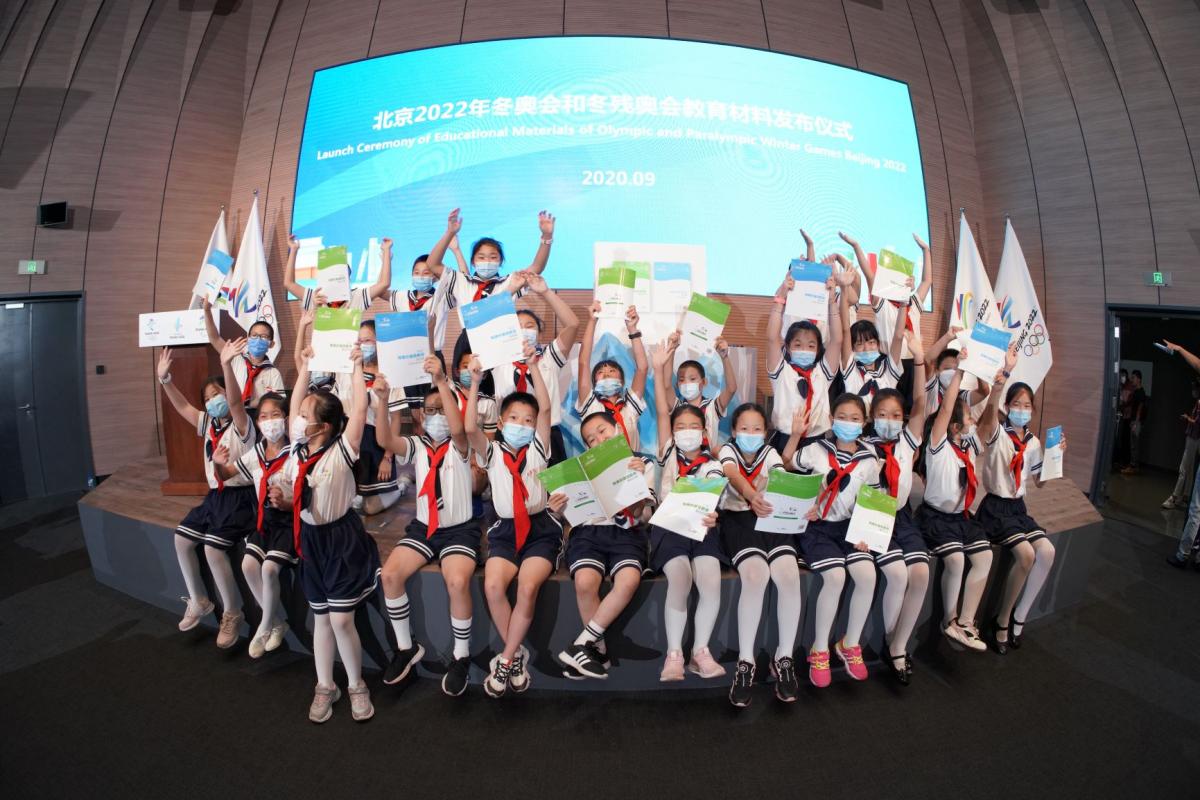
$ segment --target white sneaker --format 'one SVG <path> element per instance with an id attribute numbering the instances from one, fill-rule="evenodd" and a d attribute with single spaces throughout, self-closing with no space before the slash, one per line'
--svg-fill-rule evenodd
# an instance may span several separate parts
<path id="1" fill-rule="evenodd" d="M 310 705 L 309 716 L 310 721 L 320 724 L 326 722 L 332 716 L 332 705 L 341 698 L 341 692 L 339 688 L 326 689 L 318 685 L 315 690 L 313 699 Z"/>
<path id="2" fill-rule="evenodd" d="M 525 646 L 521 644 L 512 662 L 509 683 L 514 692 L 520 693 L 526 691 L 532 682 L 527 668 L 529 653 Z"/>
<path id="3" fill-rule="evenodd" d="M 285 636 L 289 630 L 289 624 L 285 621 L 271 628 L 269 635 L 265 644 L 265 651 L 271 652 L 277 649 L 283 644 Z"/>
<path id="4" fill-rule="evenodd" d="M 374 709 L 370 699 L 369 691 L 364 681 L 356 687 L 348 687 L 348 692 L 350 696 L 352 715 L 353 720 L 357 722 L 364 722 L 370 719 L 374 713 Z"/>
<path id="5" fill-rule="evenodd" d="M 952 621 L 944 626 L 942 630 L 943 634 L 948 638 L 966 647 L 970 647 L 969 640 L 964 630 L 958 625 L 957 621 Z"/>
<path id="6" fill-rule="evenodd" d="M 266 644 L 270 633 L 265 633 L 259 632 L 251 639 L 248 650 L 249 656 L 253 659 L 259 659 L 266 653 Z"/>
<path id="7" fill-rule="evenodd" d="M 187 597 L 180 598 L 187 604 L 184 615 L 178 624 L 179 631 L 188 631 L 194 628 L 198 625 L 202 618 L 212 613 L 215 607 L 211 600 L 207 599 L 199 603 Z"/>
<path id="8" fill-rule="evenodd" d="M 1178 504 L 1174 496 L 1169 496 L 1161 505 L 1161 507 L 1168 510 L 1176 508 Z"/>

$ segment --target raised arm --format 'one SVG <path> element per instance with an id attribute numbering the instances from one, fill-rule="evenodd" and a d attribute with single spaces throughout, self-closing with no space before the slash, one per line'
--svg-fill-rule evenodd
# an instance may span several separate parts
<path id="1" fill-rule="evenodd" d="M 834 374 L 841 370 L 840 360 L 844 341 L 850 338 L 843 335 L 843 325 L 840 311 L 842 302 L 849 302 L 844 298 L 838 299 L 835 290 L 835 279 L 831 276 L 826 283 L 828 298 L 828 328 L 830 341 L 826 344 L 824 357 L 827 373 Z"/>
<path id="2" fill-rule="evenodd" d="M 538 214 L 539 228 L 541 236 L 539 246 L 529 270 L 540 275 L 544 270 L 549 258 L 555 226 L 555 216 L 544 210 Z"/>
<path id="3" fill-rule="evenodd" d="M 437 278 L 441 278 L 444 270 L 443 259 L 451 241 L 455 239 L 462 226 L 462 221 L 459 208 L 454 208 L 448 216 L 446 231 L 431 250 L 427 261 L 427 265 Z"/>
<path id="4" fill-rule="evenodd" d="M 812 262 L 816 261 L 816 256 L 814 242 L 812 239 L 802 227 L 799 231 L 805 243 L 806 251 L 805 260 Z"/>
<path id="5" fill-rule="evenodd" d="M 220 358 L 226 387 L 226 398 L 236 433 L 244 439 L 250 419 L 246 413 L 242 397 L 242 390 L 232 366 L 235 359 L 240 357 L 248 340 L 244 337 L 225 344 L 221 352 Z"/>
<path id="6" fill-rule="evenodd" d="M 663 452 L 673 436 L 668 422 L 672 408 L 670 392 L 671 380 L 670 372 L 680 337 L 679 331 L 673 331 L 665 344 L 655 346 L 652 354 L 655 382 L 655 406 L 657 423 L 659 452 Z"/>
<path id="7" fill-rule="evenodd" d="M 853 349 L 850 331 L 850 320 L 848 300 L 846 293 L 842 291 L 838 304 L 840 319 L 839 329 L 841 336 L 840 356 L 839 371 L 845 370 L 851 365 L 853 358 Z M 834 320 L 830 315 L 830 333 L 832 346 L 832 327 Z"/>
<path id="8" fill-rule="evenodd" d="M 636 396 L 644 396 L 648 369 L 648 362 L 642 336 L 638 332 L 638 324 L 640 319 L 636 307 L 630 306 L 627 311 L 625 320 L 627 331 L 631 340 L 631 348 L 634 360 L 635 370 L 630 389 Z"/>
<path id="9" fill-rule="evenodd" d="M 787 470 L 795 471 L 794 458 L 801 440 L 808 429 L 809 412 L 802 403 L 796 409 L 793 414 L 791 431 L 782 453 L 781 458 Z"/>
<path id="10" fill-rule="evenodd" d="M 937 367 L 935 360 L 941 352 L 947 349 L 949 345 L 963 329 L 962 327 L 951 325 L 947 330 L 934 344 L 930 349 L 926 351 L 926 358 L 927 372 L 932 375 L 936 372 Z"/>
<path id="11" fill-rule="evenodd" d="M 294 363 L 298 372 L 304 369 L 307 373 L 307 360 L 303 354 L 308 345 L 308 339 L 315 317 L 315 310 L 310 308 L 303 313 L 299 322 L 296 337 L 296 342 L 293 354 L 294 358 Z"/>
<path id="12" fill-rule="evenodd" d="M 284 270 L 284 285 L 287 291 L 298 298 L 303 299 L 306 289 L 296 281 L 295 275 L 296 261 L 300 247 L 298 239 L 293 233 L 288 235 L 288 254 Z"/>
<path id="13" fill-rule="evenodd" d="M 202 412 L 191 405 L 179 390 L 172 382 L 171 370 L 172 360 L 170 349 L 165 347 L 161 352 L 157 368 L 157 377 L 168 399 L 177 413 L 195 429 L 199 424 Z"/>
<path id="14" fill-rule="evenodd" d="M 487 435 L 482 431 L 479 421 L 478 404 L 479 385 L 484 373 L 478 358 L 473 356 L 469 363 L 469 368 L 472 375 L 472 380 L 469 388 L 464 421 L 464 431 L 471 449 L 481 456 L 486 455 L 489 442 Z"/>
<path id="15" fill-rule="evenodd" d="M 539 411 L 536 421 L 536 432 L 543 443 L 548 445 L 550 441 L 552 414 L 551 398 L 544 379 L 538 366 L 538 362 L 541 358 L 533 347 L 526 345 L 525 350 L 525 359 L 530 368 L 529 373 L 532 379 L 534 395 L 537 400 Z"/>
<path id="16" fill-rule="evenodd" d="M 924 389 L 925 377 L 925 361 L 923 348 L 920 337 L 912 331 L 906 331 L 905 336 L 908 344 L 909 350 L 913 357 L 913 401 L 909 418 L 908 428 L 914 439 L 918 439 L 922 434 L 927 410 L 927 393 Z"/>
<path id="17" fill-rule="evenodd" d="M 357 451 L 360 446 L 367 416 L 368 392 L 363 374 L 361 352 L 357 346 L 351 350 L 351 359 L 353 363 L 353 371 L 351 376 L 352 392 L 352 407 L 347 413 L 348 418 L 343 435 L 346 442 L 350 447 Z M 385 402 L 384 412 L 386 416 L 387 411 Z M 386 425 L 376 426 L 386 428 Z"/>
<path id="18" fill-rule="evenodd" d="M 457 399 L 437 357 L 432 354 L 425 357 L 424 366 L 426 373 L 430 375 L 433 386 L 438 390 L 442 403 L 444 413 L 447 418 L 452 443 L 459 452 L 465 453 L 469 445 L 465 431 L 463 418 L 459 411 Z"/>
<path id="19" fill-rule="evenodd" d="M 916 288 L 915 294 L 917 298 L 921 303 L 925 302 L 932 287 L 933 277 L 933 271 L 931 251 L 930 246 L 914 232 L 913 237 L 922 252 L 922 275 L 920 284 Z"/>
<path id="20" fill-rule="evenodd" d="M 591 374 L 590 362 L 593 349 L 597 315 L 601 309 L 600 301 L 594 300 L 590 307 L 587 321 L 585 325 L 582 338 L 580 343 L 581 347 L 578 359 L 577 392 L 581 404 L 592 392 L 593 388 Z"/>
<path id="21" fill-rule="evenodd" d="M 559 333 L 555 340 L 558 350 L 567 358 L 579 332 L 579 320 L 577 316 L 567 303 L 552 290 L 548 286 L 542 276 L 535 273 L 527 273 L 526 278 L 526 283 L 533 292 L 543 298 L 554 312 L 559 329 Z"/>
<path id="22" fill-rule="evenodd" d="M 381 268 L 378 279 L 369 289 L 371 299 L 373 300 L 386 295 L 390 288 L 392 277 L 392 258 L 393 240 L 385 237 L 381 241 Z"/>
<path id="23" fill-rule="evenodd" d="M 297 374 L 296 381 L 289 399 L 289 425 L 298 416 L 300 408 L 308 393 L 309 385 L 309 362 L 313 355 L 312 346 L 305 346 L 301 340 L 297 342 Z"/>
<path id="24" fill-rule="evenodd" d="M 714 344 L 717 355 L 721 359 L 724 385 L 718 399 L 720 406 L 728 411 L 731 400 L 738 388 L 736 375 L 729 361 L 729 346 L 724 337 L 719 337 Z"/>
<path id="25" fill-rule="evenodd" d="M 377 375 L 365 401 L 375 403 L 376 420 L 387 419 L 390 412 L 388 408 L 391 388 L 384 375 Z M 408 441 L 389 425 L 380 425 L 376 424 L 376 440 L 380 447 L 389 453 L 397 454 L 403 457 L 407 455 Z"/>
<path id="26" fill-rule="evenodd" d="M 766 332 L 768 348 L 777 348 L 781 342 L 783 314 L 788 294 L 794 286 L 794 280 L 789 269 L 783 281 L 774 296 L 772 307 L 769 313 Z M 779 363 L 772 358 L 768 358 L 767 369 L 772 371 Z M 781 359 L 783 355 L 781 351 Z"/>
<path id="27" fill-rule="evenodd" d="M 866 255 L 860 245 L 858 241 L 845 232 L 839 231 L 838 235 L 844 241 L 853 248 L 854 254 L 859 267 L 867 277 L 868 289 L 872 289 L 875 276 L 875 271 Z"/>
<path id="28" fill-rule="evenodd" d="M 203 299 L 202 306 L 204 313 L 205 326 L 206 332 L 210 344 L 220 355 L 225 345 L 225 341 L 220 336 L 213 318 L 212 307 L 211 303 L 206 295 Z"/>
<path id="29" fill-rule="evenodd" d="M 998 408 L 1003 392 L 1003 388 L 1010 376 L 1017 362 L 1018 356 L 1018 350 L 1015 341 L 1005 353 L 1005 361 L 1003 369 L 997 372 L 993 380 L 991 392 L 987 403 L 978 423 L 977 428 L 981 441 L 985 442 L 989 440 L 996 428 L 998 420 Z"/>
<path id="30" fill-rule="evenodd" d="M 901 366 L 904 341 L 907 330 L 907 322 L 911 298 L 903 301 L 901 306 L 898 310 L 896 321 L 893 327 L 892 338 L 889 347 L 888 355 L 892 363 L 898 370 Z"/>
<path id="31" fill-rule="evenodd" d="M 945 399 L 940 405 L 931 430 L 930 443 L 941 441 L 945 439 L 949 423 L 957 401 L 958 391 L 964 374 L 961 369 L 956 371 L 946 391 Z"/>
<path id="32" fill-rule="evenodd" d="M 1200 372 L 1200 358 L 1199 358 L 1181 346 L 1164 339 L 1163 342 L 1168 349 L 1181 355 L 1189 366 L 1196 372 Z"/>

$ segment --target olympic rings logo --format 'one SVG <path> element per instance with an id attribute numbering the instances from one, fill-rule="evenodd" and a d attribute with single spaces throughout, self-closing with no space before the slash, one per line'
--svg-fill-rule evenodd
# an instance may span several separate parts
<path id="1" fill-rule="evenodd" d="M 1047 343 L 1047 339 L 1044 327 L 1040 324 L 1036 324 L 1030 328 L 1028 335 L 1025 338 L 1023 345 L 1024 356 L 1031 357 L 1040 353 L 1041 346 Z"/>

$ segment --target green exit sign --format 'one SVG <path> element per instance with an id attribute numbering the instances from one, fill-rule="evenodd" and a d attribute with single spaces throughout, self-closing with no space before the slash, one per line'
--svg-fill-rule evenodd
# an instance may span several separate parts
<path id="1" fill-rule="evenodd" d="M 25 275 L 39 275 L 45 273 L 45 260 L 18 260 L 18 274 Z"/>
<path id="2" fill-rule="evenodd" d="M 1153 272 L 1145 273 L 1144 280 L 1145 285 L 1155 287 L 1169 287 L 1172 283 L 1172 274 L 1168 271 L 1155 271 Z"/>

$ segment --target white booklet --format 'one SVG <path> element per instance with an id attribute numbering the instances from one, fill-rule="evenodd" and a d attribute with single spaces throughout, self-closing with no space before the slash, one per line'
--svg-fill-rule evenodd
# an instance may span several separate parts
<path id="1" fill-rule="evenodd" d="M 794 287 L 788 294 L 784 311 L 785 316 L 794 318 L 811 320 L 815 322 L 828 322 L 828 292 L 825 285 L 832 272 L 831 268 L 823 264 L 796 259 L 791 262 L 790 273 L 794 281 Z"/>
<path id="2" fill-rule="evenodd" d="M 409 312 L 378 313 L 375 318 L 379 369 L 393 387 L 400 387 L 431 383 L 431 378 L 424 370 L 423 362 L 429 353 L 428 315 L 425 309 Z"/>
<path id="3" fill-rule="evenodd" d="M 320 249 L 317 259 L 317 289 L 324 294 L 327 303 L 349 302 L 350 298 L 350 269 L 345 245 Z"/>
<path id="4" fill-rule="evenodd" d="M 499 366 L 510 365 L 524 357 L 523 339 L 512 295 L 505 291 L 500 291 L 481 300 L 461 306 L 460 310 L 463 326 L 467 332 L 472 354 L 478 358 L 483 369 L 488 370 Z"/>
<path id="5" fill-rule="evenodd" d="M 854 510 L 850 520 L 845 540 L 852 544 L 865 543 L 872 553 L 885 553 L 892 537 L 897 509 L 897 501 L 888 492 L 864 485 L 858 491 Z"/>
<path id="6" fill-rule="evenodd" d="M 996 373 L 1004 367 L 1005 357 L 1012 335 L 1007 332 L 992 328 L 981 322 L 976 322 L 970 331 L 969 337 L 966 342 L 967 357 L 959 363 L 959 368 L 989 384 L 994 380 Z"/>
<path id="7" fill-rule="evenodd" d="M 597 277 L 594 298 L 601 306 L 598 317 L 603 318 L 624 318 L 630 305 L 634 305 L 635 289 L 637 282 L 637 273 L 623 262 L 616 262 L 613 266 L 600 268 Z"/>
<path id="8" fill-rule="evenodd" d="M 314 354 L 308 366 L 311 372 L 353 373 L 353 364 L 350 358 L 351 351 L 357 343 L 362 312 L 345 308 L 334 308 L 324 306 L 316 309 L 311 343 Z"/>
<path id="9" fill-rule="evenodd" d="M 651 308 L 654 313 L 674 314 L 677 318 L 686 310 L 692 294 L 691 273 L 691 265 L 687 263 L 671 262 L 653 262 L 653 279 L 651 285 Z"/>
<path id="10" fill-rule="evenodd" d="M 685 476 L 679 478 L 668 495 L 662 499 L 658 508 L 650 519 L 649 523 L 697 541 L 703 541 L 709 530 L 702 523 L 703 518 L 714 511 L 728 480 L 723 477 L 711 477 Z"/>
<path id="11" fill-rule="evenodd" d="M 539 473 L 538 477 L 550 494 L 561 492 L 567 494 L 568 502 L 565 514 L 571 525 L 594 523 L 610 519 L 620 512 L 642 500 L 649 499 L 651 495 L 646 479 L 642 474 L 628 468 L 628 464 L 633 455 L 624 437 L 616 436 L 586 451 L 576 458 L 569 459 Z"/>
<path id="12" fill-rule="evenodd" d="M 755 526 L 757 531 L 787 534 L 796 534 L 805 531 L 808 523 L 806 516 L 820 493 L 824 479 L 823 475 L 802 475 L 779 469 L 769 471 L 764 498 L 772 507 L 772 514 L 765 517 L 758 517 Z"/>
<path id="13" fill-rule="evenodd" d="M 705 355 L 713 352 L 716 339 L 720 337 L 732 306 L 693 292 L 682 322 L 680 330 L 681 334 L 680 343 L 683 351 Z"/>
<path id="14" fill-rule="evenodd" d="M 1047 430 L 1045 435 L 1043 458 L 1040 479 L 1044 481 L 1063 477 L 1063 459 L 1064 453 L 1062 445 L 1062 426 L 1055 426 Z"/>

